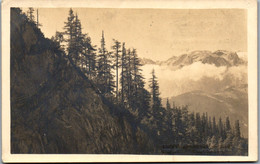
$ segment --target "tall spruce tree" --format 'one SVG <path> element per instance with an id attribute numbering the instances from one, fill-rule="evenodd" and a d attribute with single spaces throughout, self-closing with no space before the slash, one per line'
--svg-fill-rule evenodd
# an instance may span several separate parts
<path id="1" fill-rule="evenodd" d="M 27 16 L 30 22 L 31 22 L 35 23 L 34 10 L 35 12 L 34 8 L 30 7 L 27 12 Z"/>
<path id="2" fill-rule="evenodd" d="M 121 73 L 121 77 L 120 82 L 121 80 L 121 86 L 122 102 L 128 107 L 133 107 L 132 101 L 133 103 L 133 93 L 134 93 L 132 89 L 133 89 L 133 83 L 132 78 L 133 80 L 132 72 L 133 66 L 131 52 L 129 48 L 127 51 L 126 51 L 124 43 L 123 44 L 122 54 L 121 61 L 121 66 L 122 68 Z"/>
<path id="3" fill-rule="evenodd" d="M 73 58 L 75 63 L 78 67 L 83 68 L 83 67 L 85 64 L 86 59 L 83 55 L 84 42 L 85 34 L 82 33 L 82 29 L 80 19 L 79 21 L 78 16 L 76 13 L 75 20 L 73 23 L 74 28 L 73 29 L 73 33 L 75 34 L 74 38 L 75 36 L 75 41 L 73 49 L 74 53 L 72 54 L 75 55 L 71 58 Z"/>
<path id="4" fill-rule="evenodd" d="M 67 19 L 67 22 L 65 22 L 64 31 L 65 29 L 64 34 L 66 38 L 65 39 L 65 40 L 67 44 L 67 53 L 69 57 L 72 57 L 74 53 L 74 48 L 76 43 L 75 38 L 76 37 L 75 30 L 74 21 L 75 17 L 72 9 L 70 7 L 69 14 L 69 15 Z"/>
<path id="5" fill-rule="evenodd" d="M 114 64 L 116 72 L 116 100 L 118 103 L 119 89 L 119 73 L 120 63 L 119 59 L 120 60 L 121 44 L 118 40 L 113 39 L 114 45 L 113 44 L 112 48 L 114 52 L 113 51 Z"/>
<path id="6" fill-rule="evenodd" d="M 150 95 L 148 91 L 144 88 L 145 85 L 144 78 L 141 73 L 141 71 L 142 71 L 140 67 L 142 66 L 138 57 L 136 49 L 133 49 L 131 55 L 131 60 L 130 60 L 132 64 L 131 63 L 130 69 L 132 77 L 132 94 L 130 99 L 132 107 L 134 110 L 138 110 L 139 118 L 140 119 L 141 119 L 148 114 L 150 99 Z"/>
<path id="7" fill-rule="evenodd" d="M 74 13 L 72 9 L 73 8 L 70 8 L 69 13 L 69 15 L 67 19 L 67 22 L 63 22 L 65 23 L 64 30 L 65 30 L 64 34 L 68 36 L 67 41 L 68 43 L 71 39 L 72 40 L 73 35 L 71 34 L 73 34 L 73 30 L 74 26 L 73 27 L 74 21 L 74 17 L 75 19 Z"/>
<path id="8" fill-rule="evenodd" d="M 126 81 L 127 91 L 127 95 L 128 103 L 132 103 L 133 85 L 132 78 L 133 80 L 132 75 L 132 56 L 131 51 L 132 50 L 128 49 L 126 55 Z"/>
<path id="9" fill-rule="evenodd" d="M 152 99 L 151 104 L 152 110 L 155 112 L 160 110 L 161 106 L 161 100 L 159 90 L 159 86 L 157 77 L 156 77 L 154 69 L 153 68 L 151 75 L 152 73 L 152 78 L 148 81 L 150 82 L 149 86 L 151 90 L 151 101 Z"/>
<path id="10" fill-rule="evenodd" d="M 142 66 L 138 57 L 136 49 L 133 49 L 132 52 L 132 58 L 131 56 L 132 63 L 131 70 L 129 70 L 133 73 L 131 73 L 133 77 L 131 78 L 133 79 L 132 82 L 132 86 L 133 86 L 132 90 L 133 102 L 134 100 L 133 104 L 137 101 L 138 101 L 137 97 L 139 97 L 140 92 L 143 92 L 144 86 L 144 79 L 141 73 L 142 70 L 139 68 Z"/>
<path id="11" fill-rule="evenodd" d="M 98 67 L 98 81 L 100 90 L 102 94 L 108 95 L 112 95 L 114 88 L 114 84 L 112 70 L 111 57 L 111 53 L 107 51 L 105 42 L 104 33 L 102 30 L 101 45 L 99 49 Z"/>
<path id="12" fill-rule="evenodd" d="M 121 63 L 121 76 L 120 80 L 121 84 L 121 102 L 124 106 L 125 100 L 125 95 L 127 91 L 126 88 L 126 82 L 127 68 L 126 53 L 125 43 L 123 41 L 122 48 Z"/>
<path id="13" fill-rule="evenodd" d="M 141 71 L 140 67 L 142 66 L 138 57 L 137 58 L 137 53 L 136 49 L 133 49 L 132 52 L 132 64 L 133 62 L 132 66 L 133 64 L 132 69 L 133 81 L 133 85 L 134 97 L 137 91 L 139 81 L 143 79 L 143 77 L 141 75 Z"/>
<path id="14" fill-rule="evenodd" d="M 164 112 L 164 108 L 162 108 L 160 95 L 159 90 L 159 86 L 157 78 L 155 74 L 155 72 L 153 68 L 151 75 L 152 73 L 152 76 L 150 80 L 149 81 L 150 84 L 149 85 L 151 92 L 151 113 L 152 113 L 155 120 L 154 121 L 157 127 L 161 127 L 163 128 L 158 128 L 156 133 L 158 134 L 156 135 L 161 135 L 165 131 L 163 127 L 165 122 L 164 121 L 164 117 L 165 113 Z M 181 129 L 177 127 L 176 129 L 179 130 Z M 178 119 L 177 121 L 182 121 Z M 180 114 L 181 116 L 181 113 Z M 181 127 L 181 124 L 180 125 Z"/>
<path id="15" fill-rule="evenodd" d="M 82 31 L 82 27 L 80 19 L 78 17 L 77 12 L 74 16 L 74 13 L 72 9 L 69 10 L 69 15 L 66 22 L 65 23 L 63 37 L 64 35 L 63 40 L 67 43 L 66 46 L 68 48 L 66 48 L 68 56 L 81 71 L 90 77 L 94 76 L 95 75 L 96 65 L 96 55 L 95 50 L 92 45 L 91 43 L 91 39 L 88 35 L 83 33 Z"/>

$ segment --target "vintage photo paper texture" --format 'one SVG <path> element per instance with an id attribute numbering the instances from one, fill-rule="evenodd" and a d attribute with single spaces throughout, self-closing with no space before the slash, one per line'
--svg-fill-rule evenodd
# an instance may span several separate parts
<path id="1" fill-rule="evenodd" d="M 55 1 L 3 0 L 2 5 L 2 110 L 2 158 L 4 162 L 182 162 L 209 161 L 256 161 L 258 152 L 257 131 L 257 2 L 253 0 L 223 1 L 145 1 L 97 1 L 79 0 L 71 2 L 59 0 Z"/>

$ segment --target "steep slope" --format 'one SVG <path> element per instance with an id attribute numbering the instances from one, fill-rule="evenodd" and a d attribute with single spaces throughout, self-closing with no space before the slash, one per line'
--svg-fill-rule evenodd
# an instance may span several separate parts
<path id="1" fill-rule="evenodd" d="M 175 97 L 171 98 L 170 101 L 175 103 L 177 105 L 188 105 L 190 111 L 203 113 L 202 112 L 206 113 L 207 112 L 209 116 L 214 116 L 216 117 L 216 121 L 218 121 L 219 117 L 223 117 L 221 118 L 224 119 L 228 116 L 229 116 L 232 123 L 234 126 L 234 121 L 238 119 L 240 120 L 242 134 L 246 137 L 248 136 L 248 107 L 247 86 L 245 85 L 238 88 L 230 87 L 225 89 L 225 90 L 215 94 L 202 92 L 203 91 L 196 91 L 185 93 Z"/>
<path id="2" fill-rule="evenodd" d="M 55 43 L 45 38 L 35 24 L 27 20 L 26 16 L 22 14 L 20 9 L 14 8 L 11 11 L 11 152 L 14 153 L 137 153 L 153 153 L 155 149 L 150 146 L 152 141 L 148 137 L 134 122 L 130 113 L 114 106 L 107 100 L 97 93 L 97 89 L 93 86 L 92 82 L 85 77 L 74 67 Z"/>

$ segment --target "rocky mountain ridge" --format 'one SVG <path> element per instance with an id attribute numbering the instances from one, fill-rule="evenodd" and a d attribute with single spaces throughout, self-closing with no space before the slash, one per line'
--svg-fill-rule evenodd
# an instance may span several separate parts
<path id="1" fill-rule="evenodd" d="M 236 66 L 247 63 L 242 59 L 240 58 L 236 52 L 231 52 L 224 50 L 218 50 L 214 52 L 208 51 L 194 51 L 187 54 L 183 54 L 179 56 L 173 56 L 167 60 L 165 61 L 154 61 L 150 59 L 146 58 L 141 59 L 141 63 L 144 65 L 149 64 L 153 64 L 163 66 L 168 66 L 177 69 L 190 65 L 196 62 L 200 62 L 204 64 L 213 64 L 218 67 L 222 66 L 226 66 L 228 67 L 232 66 Z"/>

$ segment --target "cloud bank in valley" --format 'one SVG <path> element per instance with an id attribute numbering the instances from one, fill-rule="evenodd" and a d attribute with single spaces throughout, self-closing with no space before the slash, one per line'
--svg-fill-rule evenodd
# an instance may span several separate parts
<path id="1" fill-rule="evenodd" d="M 170 68 L 172 67 L 167 66 L 163 66 L 147 64 L 142 67 L 144 76 L 146 81 L 146 88 L 148 88 L 149 80 L 151 77 L 151 72 L 154 67 L 155 73 L 158 78 L 161 96 L 164 97 L 162 98 L 176 96 L 183 93 L 188 92 L 195 90 L 200 90 L 208 92 L 217 92 L 226 88 L 230 86 L 238 86 L 242 84 L 247 84 L 247 67 L 248 66 L 244 65 L 229 67 L 224 66 L 220 67 L 216 67 L 215 65 L 208 64 L 204 64 L 200 62 L 197 62 L 190 65 L 180 68 L 182 69 L 174 70 Z"/>

